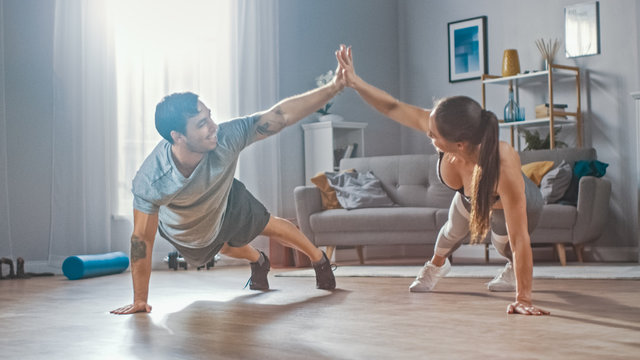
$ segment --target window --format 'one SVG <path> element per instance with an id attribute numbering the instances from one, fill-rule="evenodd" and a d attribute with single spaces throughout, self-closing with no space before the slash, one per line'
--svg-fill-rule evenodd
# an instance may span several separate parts
<path id="1" fill-rule="evenodd" d="M 211 108 L 216 123 L 230 118 L 232 114 L 231 68 L 232 14 L 232 1 L 184 0 L 142 0 L 136 1 L 117 0 L 108 2 L 113 23 L 117 93 L 117 203 L 115 211 L 117 215 L 130 215 L 132 211 L 131 182 L 142 162 L 161 139 L 154 126 L 155 105 L 165 96 L 175 92 L 191 91 L 200 95 L 201 99 Z"/>

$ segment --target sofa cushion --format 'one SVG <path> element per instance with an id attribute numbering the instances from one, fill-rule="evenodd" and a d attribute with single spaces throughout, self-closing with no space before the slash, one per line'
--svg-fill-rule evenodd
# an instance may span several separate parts
<path id="1" fill-rule="evenodd" d="M 439 181 L 436 170 L 438 156 L 434 154 L 425 155 L 407 155 L 385 156 L 362 158 L 348 158 L 341 160 L 340 169 L 354 168 L 358 171 L 362 172 L 370 170 L 380 179 L 383 188 L 392 200 L 400 206 L 419 207 L 448 208 L 453 197 L 454 192 Z"/>
<path id="2" fill-rule="evenodd" d="M 536 162 L 529 163 L 522 166 L 522 172 L 538 186 L 539 186 L 542 179 L 545 174 L 552 169 L 554 165 L 554 161 L 538 161 Z"/>
<path id="3" fill-rule="evenodd" d="M 577 215 L 577 208 L 569 205 L 553 204 L 548 204 L 543 207 L 543 210 L 538 223 L 538 228 L 556 228 L 560 229 L 564 228 L 568 229 L 572 229 L 575 223 Z M 571 239 L 566 239 L 566 242 L 571 242 Z"/>
<path id="4" fill-rule="evenodd" d="M 606 172 L 608 165 L 597 160 L 577 160 L 575 163 L 570 184 L 567 190 L 559 201 L 559 203 L 567 205 L 577 206 L 578 195 L 580 178 L 584 176 L 591 176 L 602 177 Z"/>
<path id="5" fill-rule="evenodd" d="M 557 167 L 548 172 L 542 179 L 540 186 L 540 190 L 545 201 L 548 204 L 554 203 L 561 199 L 571 184 L 572 176 L 572 171 L 571 166 L 564 161 Z"/>
<path id="6" fill-rule="evenodd" d="M 332 188 L 335 189 L 337 198 L 343 208 L 348 209 L 395 206 L 394 202 L 390 199 L 382 187 L 379 179 L 370 171 L 362 173 L 356 172 L 330 173 L 325 173 L 328 181 Z"/>
<path id="7" fill-rule="evenodd" d="M 349 210 L 341 209 L 328 210 L 312 214 L 310 217 L 310 226 L 314 232 L 342 232 L 365 231 L 411 231 L 432 230 L 436 229 L 435 216 L 439 209 L 434 208 L 412 207 L 393 207 L 389 208 L 370 208 Z"/>
<path id="8" fill-rule="evenodd" d="M 342 208 L 338 200 L 336 195 L 336 191 L 332 188 L 324 172 L 321 172 L 309 180 L 320 190 L 321 196 L 322 206 L 323 210 L 332 209 L 338 209 Z"/>
<path id="9" fill-rule="evenodd" d="M 592 148 L 563 148 L 561 149 L 533 150 L 529 151 L 523 151 L 519 153 L 522 165 L 525 164 L 536 161 L 554 161 L 555 165 L 559 165 L 563 160 L 573 167 L 575 162 L 579 160 L 591 160 L 596 159 L 596 151 Z"/>

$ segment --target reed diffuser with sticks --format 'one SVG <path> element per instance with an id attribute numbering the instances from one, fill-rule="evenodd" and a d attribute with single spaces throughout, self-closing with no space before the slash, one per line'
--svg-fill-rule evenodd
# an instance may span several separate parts
<path id="1" fill-rule="evenodd" d="M 545 70 L 549 69 L 549 65 L 553 63 L 554 58 L 560 46 L 560 42 L 557 38 L 553 40 L 551 39 L 545 39 L 542 38 L 535 40 L 536 45 L 542 56 L 545 63 Z"/>

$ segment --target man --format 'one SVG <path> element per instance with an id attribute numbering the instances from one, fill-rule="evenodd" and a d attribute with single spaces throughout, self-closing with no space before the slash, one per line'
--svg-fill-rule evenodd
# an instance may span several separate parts
<path id="1" fill-rule="evenodd" d="M 316 286 L 321 289 L 335 289 L 335 280 L 327 255 L 316 247 L 289 221 L 273 216 L 248 192 L 242 183 L 233 178 L 240 151 L 255 141 L 263 139 L 302 119 L 320 108 L 345 87 L 339 70 L 335 78 L 328 84 L 306 93 L 283 100 L 268 110 L 218 125 L 211 119 L 211 112 L 194 93 L 177 93 L 166 97 L 157 105 L 155 117 L 156 128 L 165 140 L 161 141 L 144 162 L 133 181 L 134 207 L 134 227 L 131 239 L 131 268 L 134 292 L 134 302 L 110 312 L 116 314 L 127 314 L 152 311 L 148 299 L 152 249 L 156 232 L 176 247 L 186 260 L 194 265 L 206 264 L 218 252 L 231 257 L 250 260 L 251 265 L 250 289 L 266 291 L 269 287 L 267 276 L 270 266 L 268 257 L 248 244 L 259 234 L 274 238 L 305 253 L 311 260 L 316 273 Z"/>

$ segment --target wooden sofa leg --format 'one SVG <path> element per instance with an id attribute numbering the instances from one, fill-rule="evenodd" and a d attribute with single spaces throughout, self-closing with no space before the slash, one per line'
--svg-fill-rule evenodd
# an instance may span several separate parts
<path id="1" fill-rule="evenodd" d="M 358 256 L 359 262 L 362 266 L 364 263 L 363 250 L 363 246 L 361 245 L 357 246 L 356 247 L 357 254 Z"/>
<path id="2" fill-rule="evenodd" d="M 556 243 L 555 246 L 556 251 L 558 255 L 558 257 L 562 266 L 566 266 L 566 254 L 564 244 L 560 243 Z"/>
<path id="3" fill-rule="evenodd" d="M 335 250 L 336 246 L 326 246 L 326 255 L 329 260 L 330 261 L 331 261 L 333 254 Z"/>
<path id="4" fill-rule="evenodd" d="M 582 244 L 574 244 L 573 246 L 575 254 L 576 254 L 578 262 L 583 263 L 584 261 L 583 255 L 584 245 Z"/>

